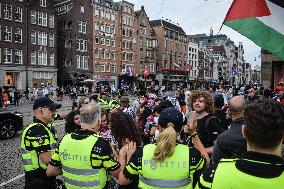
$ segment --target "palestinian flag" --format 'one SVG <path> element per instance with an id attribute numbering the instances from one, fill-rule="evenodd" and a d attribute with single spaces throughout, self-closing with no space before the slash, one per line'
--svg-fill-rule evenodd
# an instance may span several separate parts
<path id="1" fill-rule="evenodd" d="M 223 24 L 235 30 L 241 34 L 245 36 L 254 42 L 261 47 L 269 51 L 273 54 L 284 60 L 284 0 L 234 0 L 228 12 Z"/>

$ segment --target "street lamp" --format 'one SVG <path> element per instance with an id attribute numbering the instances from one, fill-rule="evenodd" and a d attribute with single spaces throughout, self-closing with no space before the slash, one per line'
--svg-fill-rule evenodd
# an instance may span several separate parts
<path id="1" fill-rule="evenodd" d="M 25 67 L 26 77 L 26 91 L 28 91 L 28 84 L 29 86 L 28 77 L 28 69 L 29 55 L 29 51 L 28 53 L 29 47 L 29 11 L 31 3 L 31 0 L 26 0 L 26 5 L 25 3 L 26 11 L 26 63 Z"/>

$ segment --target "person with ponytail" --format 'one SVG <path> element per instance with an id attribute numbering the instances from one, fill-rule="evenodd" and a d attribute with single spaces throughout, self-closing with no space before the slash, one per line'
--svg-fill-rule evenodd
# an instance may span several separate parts
<path id="1" fill-rule="evenodd" d="M 175 108 L 171 107 L 163 110 L 159 116 L 157 129 L 159 130 L 160 134 L 157 139 L 156 144 L 149 144 L 135 151 L 126 165 L 119 175 L 119 181 L 120 185 L 126 185 L 137 180 L 139 181 L 139 188 L 144 189 L 174 188 L 183 189 L 193 188 L 192 184 L 193 182 L 193 175 L 195 171 L 204 169 L 206 165 L 206 160 L 197 149 L 182 144 L 179 134 L 183 126 L 183 114 Z M 194 132 L 192 138 L 199 138 Z M 201 143 L 200 140 L 193 140 L 193 142 Z M 201 144 L 197 145 L 198 146 L 204 146 Z"/>

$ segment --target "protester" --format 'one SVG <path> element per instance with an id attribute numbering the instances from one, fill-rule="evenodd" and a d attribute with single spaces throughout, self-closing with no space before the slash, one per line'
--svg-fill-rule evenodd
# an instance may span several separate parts
<path id="1" fill-rule="evenodd" d="M 206 92 L 197 91 L 193 91 L 190 97 L 190 106 L 193 111 L 196 111 L 198 120 L 197 125 L 197 132 L 199 136 L 201 141 L 205 148 L 208 154 L 211 154 L 213 151 L 214 142 L 217 138 L 217 136 L 223 132 L 222 128 L 221 127 L 221 123 L 213 114 L 214 110 L 214 106 L 213 99 L 210 93 Z"/>
<path id="2" fill-rule="evenodd" d="M 227 108 L 225 107 L 223 95 L 219 94 L 218 94 L 214 96 L 214 108 L 215 110 L 213 114 L 214 114 L 216 118 L 220 121 L 220 125 L 221 127 L 224 131 L 227 130 L 230 124 L 230 120 L 226 119 L 226 112 Z"/>
<path id="3" fill-rule="evenodd" d="M 229 159 L 223 159 L 217 164 L 212 164 L 204 173 L 200 178 L 196 189 L 211 188 L 220 188 L 224 189 L 239 188 L 283 188 L 284 184 L 284 175 L 283 168 L 284 162 L 281 156 L 281 148 L 283 143 L 284 133 L 284 106 L 279 103 L 279 102 L 271 100 L 259 100 L 248 105 L 244 112 L 245 120 L 245 124 L 242 128 L 242 133 L 247 142 L 247 152 L 243 158 Z"/>
<path id="4" fill-rule="evenodd" d="M 80 112 L 79 110 L 76 110 L 72 111 L 67 115 L 66 120 L 65 129 L 65 133 L 67 134 L 75 132 L 75 130 L 79 130 L 81 129 L 80 120 Z"/>
<path id="5" fill-rule="evenodd" d="M 244 98 L 240 96 L 236 96 L 229 101 L 227 112 L 227 119 L 231 119 L 233 121 L 229 129 L 223 133 L 219 135 L 213 149 L 212 160 L 214 163 L 218 163 L 222 158 L 233 158 L 242 157 L 243 155 L 246 151 L 246 144 L 245 140 L 242 135 L 241 129 L 244 124 L 244 111 L 246 107 L 246 102 Z"/>

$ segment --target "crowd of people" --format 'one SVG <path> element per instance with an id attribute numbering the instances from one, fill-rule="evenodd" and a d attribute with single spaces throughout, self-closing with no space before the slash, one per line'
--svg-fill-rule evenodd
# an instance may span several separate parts
<path id="1" fill-rule="evenodd" d="M 109 189 L 128 188 L 132 189 L 139 188 L 145 189 L 170 188 L 198 188 L 202 189 L 213 188 L 239 188 L 243 187 L 256 188 L 280 188 L 284 186 L 284 162 L 281 155 L 282 144 L 284 140 L 284 87 L 280 85 L 275 88 L 275 94 L 266 96 L 268 92 L 261 88 L 252 86 L 235 88 L 225 86 L 209 87 L 198 90 L 190 90 L 185 87 L 181 87 L 169 92 L 140 91 L 132 102 L 126 94 L 112 93 L 108 91 L 101 91 L 99 95 L 92 91 L 90 97 L 78 95 L 76 86 L 68 89 L 70 97 L 73 101 L 72 111 L 67 116 L 54 114 L 61 106 L 46 96 L 35 99 L 33 104 L 34 120 L 23 132 L 22 137 L 21 147 L 25 173 L 25 188 L 48 188 L 52 189 L 63 185 L 67 188 L 105 188 Z M 57 119 L 66 119 L 64 138 L 59 140 L 56 135 L 53 122 Z M 63 184 L 55 178 L 59 175 L 63 175 Z"/>

